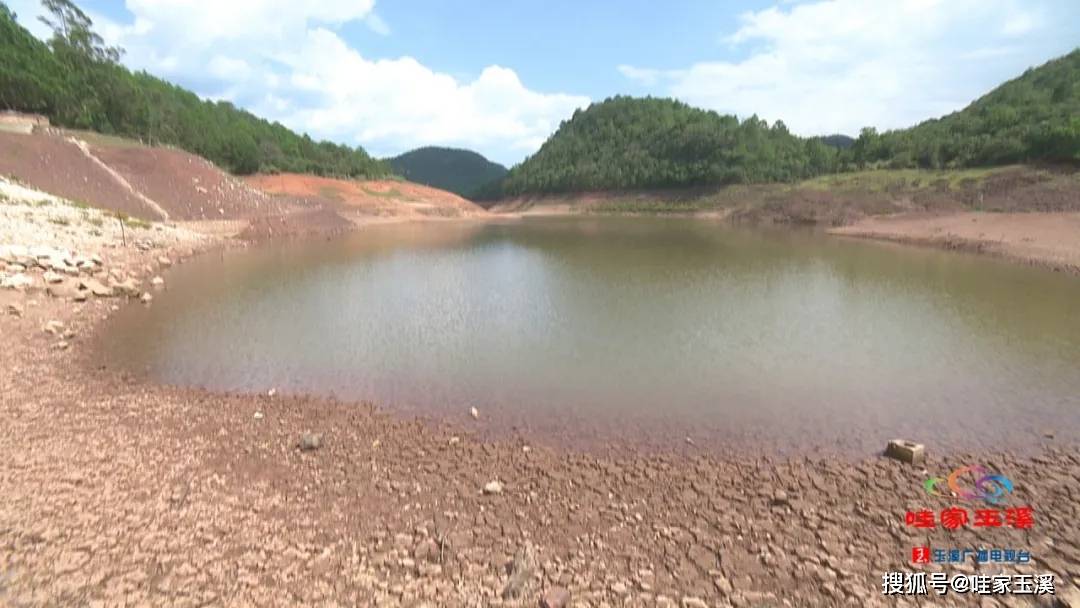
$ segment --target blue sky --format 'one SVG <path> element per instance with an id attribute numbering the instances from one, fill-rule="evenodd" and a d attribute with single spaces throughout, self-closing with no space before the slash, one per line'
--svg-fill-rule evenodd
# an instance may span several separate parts
<path id="1" fill-rule="evenodd" d="M 671 96 L 704 107 L 745 117 L 755 113 L 771 122 L 780 119 L 799 134 L 856 133 L 860 127 L 897 128 L 958 109 L 1002 81 L 1074 48 L 1080 41 L 1080 2 L 1069 0 L 812 0 L 797 2 L 644 1 L 576 2 L 567 1 L 451 2 L 432 0 L 322 0 L 316 3 L 279 0 L 85 0 L 81 3 L 106 39 L 127 49 L 125 63 L 191 88 L 204 97 L 227 100 L 313 136 L 364 147 L 380 157 L 428 144 L 469 147 L 509 166 L 533 152 L 574 109 L 616 94 Z M 32 18 L 39 9 L 36 0 L 7 1 L 35 33 L 45 35 Z"/>

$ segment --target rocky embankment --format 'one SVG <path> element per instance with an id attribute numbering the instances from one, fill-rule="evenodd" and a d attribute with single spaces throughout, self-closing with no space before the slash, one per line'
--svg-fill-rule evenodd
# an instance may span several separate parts
<path id="1" fill-rule="evenodd" d="M 160 273 L 181 258 L 192 255 L 214 242 L 207 237 L 178 227 L 132 219 L 95 209 L 25 187 L 0 178 L 0 303 L 8 314 L 21 317 L 28 307 L 39 306 L 48 298 L 70 303 L 83 303 L 89 300 L 112 300 L 110 308 L 118 308 L 120 299 L 136 299 L 144 303 L 152 301 L 154 291 L 164 286 Z M 66 349 L 67 341 L 58 344 Z"/>
<path id="2" fill-rule="evenodd" d="M 370 405 L 279 394 L 233 395 L 149 384 L 104 360 L 86 337 L 108 338 L 102 323 L 118 305 L 143 306 L 128 294 L 153 293 L 152 276 L 214 240 L 157 223 L 135 229 L 137 237 L 95 223 L 93 213 L 57 200 L 45 205 L 8 196 L 0 208 L 5 277 L 25 276 L 31 284 L 0 290 L 0 297 L 19 299 L 21 314 L 0 316 L 0 489 L 0 606 L 669 606 L 676 607 L 969 605 L 986 606 L 1080 606 L 1080 458 L 1075 447 L 1046 436 L 1032 454 L 946 454 L 946 446 L 928 446 L 927 462 L 917 467 L 876 456 L 847 461 L 747 454 L 724 458 L 688 445 L 682 453 L 576 452 L 550 448 L 527 437 L 493 442 L 478 439 L 487 423 L 484 411 L 464 411 L 458 424 L 403 420 Z M 907 512 L 984 505 L 926 495 L 924 481 L 969 464 L 984 464 L 1009 476 L 1015 488 L 1000 508 L 1033 507 L 1032 526 L 925 528 L 910 525 Z M 1052 573 L 1056 595 L 885 597 L 881 577 L 890 571 L 976 576 Z M 1030 564 L 912 565 L 911 549 L 926 546 L 942 549 L 988 547 L 1031 551 Z M 80 293 L 50 295 L 50 271 Z M 115 294 L 94 296 L 93 280 Z"/>

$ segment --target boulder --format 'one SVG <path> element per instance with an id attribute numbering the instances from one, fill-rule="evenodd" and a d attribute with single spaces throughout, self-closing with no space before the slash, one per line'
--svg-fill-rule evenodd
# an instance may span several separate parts
<path id="1" fill-rule="evenodd" d="M 538 561 L 532 545 L 526 542 L 517 551 L 510 565 L 510 575 L 501 593 L 502 599 L 513 599 L 522 596 L 531 582 L 538 569 Z"/>
<path id="2" fill-rule="evenodd" d="M 81 288 L 90 291 L 94 296 L 101 297 L 111 297 L 115 294 L 113 288 L 107 286 L 95 279 L 87 277 L 80 279 L 79 283 Z"/>
<path id="3" fill-rule="evenodd" d="M 483 488 L 483 493 L 488 495 L 501 494 L 503 491 L 503 486 L 498 480 L 494 480 L 487 483 Z"/>
<path id="4" fill-rule="evenodd" d="M 298 446 L 301 451 L 313 451 L 322 447 L 322 435 L 315 433 L 305 433 L 301 435 Z"/>
<path id="5" fill-rule="evenodd" d="M 152 286 L 157 287 L 163 287 L 165 283 L 164 279 L 159 276 L 155 276 L 150 282 Z"/>
<path id="6" fill-rule="evenodd" d="M 19 273 L 17 274 L 5 277 L 0 282 L 0 287 L 14 290 L 23 291 L 33 287 L 34 286 L 34 282 L 33 278 L 23 273 Z"/>
<path id="7" fill-rule="evenodd" d="M 569 605 L 570 599 L 570 592 L 566 589 L 562 587 L 550 587 L 543 595 L 540 603 L 542 608 L 564 608 Z"/>
<path id="8" fill-rule="evenodd" d="M 110 286 L 117 294 L 133 297 L 138 297 L 140 294 L 140 290 L 138 285 L 134 279 L 129 278 L 122 281 L 116 280 L 110 280 Z"/>
<path id="9" fill-rule="evenodd" d="M 64 281 L 64 277 L 61 275 L 51 270 L 49 270 L 44 273 L 42 277 L 46 284 L 56 284 L 60 283 Z"/>
<path id="10" fill-rule="evenodd" d="M 916 465 L 922 464 L 925 460 L 925 447 L 921 444 L 901 439 L 895 439 L 888 442 L 885 452 L 885 456 L 896 459 L 909 464 Z"/>
<path id="11" fill-rule="evenodd" d="M 46 291 L 49 295 L 57 298 L 78 300 L 79 299 L 85 300 L 85 294 L 80 290 L 76 281 L 61 280 L 61 281 L 47 286 Z"/>

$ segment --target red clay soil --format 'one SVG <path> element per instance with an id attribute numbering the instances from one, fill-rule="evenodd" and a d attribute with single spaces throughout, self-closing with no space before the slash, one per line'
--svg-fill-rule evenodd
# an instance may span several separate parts
<path id="1" fill-rule="evenodd" d="M 92 146 L 93 153 L 120 174 L 134 187 L 164 208 L 173 220 L 239 219 L 281 214 L 289 206 L 287 201 L 270 197 L 264 193 L 248 187 L 242 180 L 232 177 L 203 158 L 177 149 L 144 147 L 132 145 L 128 147 L 108 146 Z"/>
<path id="2" fill-rule="evenodd" d="M 84 202 L 95 207 L 123 212 L 129 215 L 150 219 L 158 219 L 158 214 L 83 153 L 75 144 L 58 135 L 0 133 L 0 174 L 12 177 L 35 188 L 78 202 Z"/>
<path id="3" fill-rule="evenodd" d="M 471 202 L 453 193 L 409 182 L 390 180 L 370 180 L 366 181 L 346 180 L 307 175 L 285 173 L 274 175 L 258 175 L 245 178 L 250 186 L 271 194 L 292 196 L 319 203 L 332 204 L 342 211 L 360 212 L 366 215 L 393 216 L 424 216 L 457 217 L 484 214 L 483 209 Z"/>
<path id="4" fill-rule="evenodd" d="M 287 214 L 267 215 L 251 219 L 247 227 L 235 236 L 246 241 L 259 241 L 286 236 L 300 236 L 316 234 L 329 235 L 344 232 L 355 225 L 330 207 L 322 204 L 306 209 L 302 209 Z"/>

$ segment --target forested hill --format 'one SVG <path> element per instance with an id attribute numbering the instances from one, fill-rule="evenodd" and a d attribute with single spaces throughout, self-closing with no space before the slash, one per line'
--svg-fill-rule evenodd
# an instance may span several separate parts
<path id="1" fill-rule="evenodd" d="M 1031 162 L 1080 162 L 1080 49 L 1004 84 L 961 111 L 909 128 L 879 134 L 874 128 L 865 128 L 856 140 L 840 135 L 804 139 L 790 134 L 781 122 L 770 125 L 754 116 L 741 121 L 666 99 L 616 97 L 593 105 L 562 124 L 537 153 L 512 169 L 503 181 L 484 190 L 486 199 L 532 193 L 661 188 L 753 182 L 789 181 L 821 174 L 872 167 L 895 168 L 955 168 Z"/>
<path id="2" fill-rule="evenodd" d="M 1065 56 L 1051 61 L 1003 84 L 960 111 L 941 118 L 926 121 L 912 128 L 878 134 L 874 129 L 865 129 L 851 148 L 856 163 L 884 163 L 893 167 L 925 167 L 929 168 L 983 166 L 1035 161 L 1064 162 L 1080 162 L 1080 48 Z"/>
<path id="3" fill-rule="evenodd" d="M 545 143 L 538 152 L 511 170 L 501 186 L 501 194 L 511 196 L 523 193 L 689 186 L 693 185 L 796 180 L 837 169 L 837 149 L 815 139 L 803 139 L 790 134 L 781 121 L 771 126 L 754 116 L 743 120 L 699 109 L 669 99 L 620 97 L 612 98 L 575 112 Z"/>
<path id="4" fill-rule="evenodd" d="M 377 177 L 391 174 L 390 166 L 369 156 L 363 149 L 312 140 L 309 136 L 296 134 L 280 124 L 263 120 L 226 102 L 203 101 L 193 93 L 145 73 L 132 73 L 118 63 L 122 50 L 105 46 L 101 38 L 93 32 L 91 20 L 68 0 L 51 0 L 48 4 L 55 33 L 47 45 L 37 39 L 15 21 L 15 15 L 0 1 L 0 109 L 45 114 L 54 125 L 137 138 L 148 143 L 172 145 L 202 156 L 235 173 L 288 171 L 347 177 Z"/>
<path id="5" fill-rule="evenodd" d="M 503 177 L 507 172 L 506 167 L 490 161 L 478 153 L 467 150 L 439 147 L 422 147 L 386 160 L 393 170 L 410 181 L 450 191 L 467 198 L 473 197 L 481 187 Z"/>

